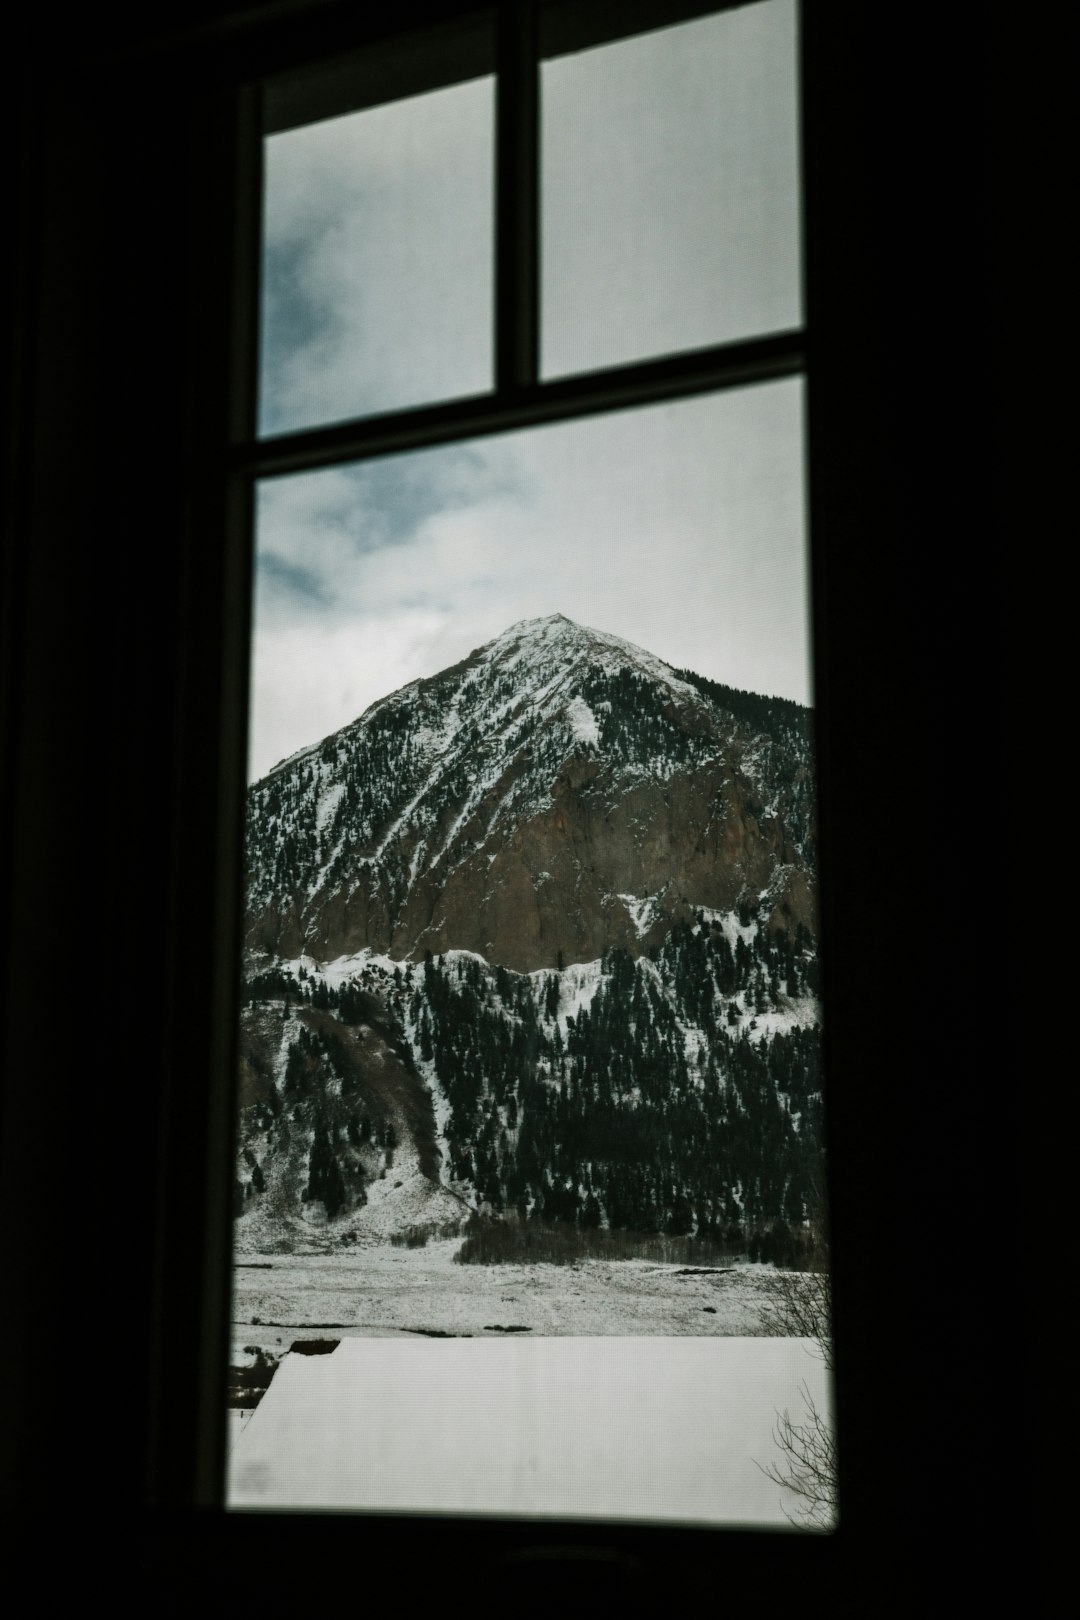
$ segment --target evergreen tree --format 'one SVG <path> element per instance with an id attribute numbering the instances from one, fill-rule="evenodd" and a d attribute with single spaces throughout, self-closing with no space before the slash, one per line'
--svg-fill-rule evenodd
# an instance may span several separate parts
<path id="1" fill-rule="evenodd" d="M 560 996 L 560 978 L 556 975 L 551 975 L 548 980 L 545 1001 L 545 1014 L 548 1020 L 554 1019 L 557 1013 Z"/>
<path id="2" fill-rule="evenodd" d="M 328 1217 L 333 1219 L 345 1204 L 346 1198 L 344 1184 L 336 1156 L 331 1155 L 326 1172 L 323 1195 L 323 1199 Z"/>

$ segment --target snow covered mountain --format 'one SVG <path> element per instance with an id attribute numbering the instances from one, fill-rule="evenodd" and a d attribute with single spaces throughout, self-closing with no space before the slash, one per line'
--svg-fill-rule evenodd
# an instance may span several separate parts
<path id="1" fill-rule="evenodd" d="M 768 907 L 768 919 L 814 927 L 811 768 L 808 713 L 791 703 L 760 699 L 682 677 L 645 650 L 556 616 L 518 623 L 456 666 L 386 697 L 344 730 L 282 763 L 251 791 L 248 822 L 249 946 L 273 955 L 326 960 L 367 948 L 401 959 L 421 960 L 425 950 L 467 949 L 519 972 L 597 958 L 613 944 L 638 954 L 701 906 L 728 910 L 743 900 Z"/>
<path id="2" fill-rule="evenodd" d="M 246 997 L 241 1038 L 241 1125 L 237 1183 L 238 1242 L 248 1251 L 458 1228 L 471 1211 L 568 1226 L 694 1234 L 765 1243 L 773 1229 L 796 1230 L 811 1207 L 821 1151 L 821 1092 L 816 960 L 813 774 L 809 712 L 792 703 L 723 688 L 616 638 L 556 616 L 517 624 L 452 668 L 382 699 L 350 726 L 282 763 L 249 791 Z"/>

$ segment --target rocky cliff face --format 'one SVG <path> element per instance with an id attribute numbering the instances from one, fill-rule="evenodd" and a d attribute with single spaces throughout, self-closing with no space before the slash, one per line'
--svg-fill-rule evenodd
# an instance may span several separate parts
<path id="1" fill-rule="evenodd" d="M 517 624 L 453 668 L 388 696 L 346 729 L 286 761 L 252 788 L 249 802 L 247 943 L 254 955 L 329 961 L 367 948 L 401 961 L 461 948 L 519 972 L 596 959 L 613 946 L 637 956 L 698 910 L 749 907 L 765 928 L 814 927 L 813 780 L 808 711 L 681 676 L 643 649 L 555 616 Z"/>

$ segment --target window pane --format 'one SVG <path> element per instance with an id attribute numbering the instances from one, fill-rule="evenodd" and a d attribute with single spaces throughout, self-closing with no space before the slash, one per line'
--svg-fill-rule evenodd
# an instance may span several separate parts
<path id="1" fill-rule="evenodd" d="M 487 77 L 271 135 L 265 142 L 264 222 L 259 431 L 272 434 L 486 390 L 492 385 L 493 261 L 493 79 Z"/>
<path id="2" fill-rule="evenodd" d="M 801 380 L 797 379 L 265 482 L 259 487 L 234 1307 L 234 1442 L 230 1506 L 391 1509 L 780 1524 L 804 1505 L 767 1473 L 787 1467 L 773 1434 L 778 1410 L 809 1424 L 808 1390 L 828 1430 L 828 1365 L 781 1309 L 770 1259 L 804 1268 L 822 1261 L 821 1090 Z"/>
<path id="3" fill-rule="evenodd" d="M 801 322 L 795 0 L 763 0 L 747 6 L 546 62 L 542 66 L 542 258 L 541 371 L 550 377 L 789 328 Z"/>

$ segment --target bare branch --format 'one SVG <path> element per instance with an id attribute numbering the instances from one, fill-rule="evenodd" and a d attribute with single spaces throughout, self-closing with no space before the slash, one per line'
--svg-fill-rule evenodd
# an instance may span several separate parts
<path id="1" fill-rule="evenodd" d="M 826 1269 L 812 1272 L 778 1271 L 766 1282 L 767 1302 L 763 1308 L 761 1322 L 763 1332 L 768 1336 L 809 1338 L 817 1341 L 823 1359 L 828 1369 L 833 1372 L 831 1277 Z"/>
<path id="2" fill-rule="evenodd" d="M 783 1509 L 791 1521 L 815 1528 L 827 1528 L 833 1521 L 836 1504 L 836 1449 L 832 1433 L 805 1384 L 800 1385 L 807 1410 L 806 1422 L 796 1423 L 787 1410 L 778 1416 L 773 1435 L 785 1458 L 784 1465 L 758 1465 L 768 1478 L 800 1499 L 801 1506 L 799 1517 Z"/>
<path id="3" fill-rule="evenodd" d="M 805 1420 L 797 1423 L 787 1410 L 778 1415 L 773 1434 L 784 1461 L 761 1469 L 766 1476 L 799 1499 L 798 1517 L 784 1509 L 791 1522 L 814 1528 L 827 1528 L 834 1520 L 837 1496 L 837 1457 L 832 1428 L 819 1411 L 804 1381 L 800 1387 L 806 1408 Z M 767 1281 L 767 1302 L 763 1310 L 762 1328 L 766 1335 L 813 1340 L 830 1374 L 834 1369 L 832 1326 L 831 1278 L 823 1245 L 823 1269 L 805 1272 L 779 1271 Z"/>

